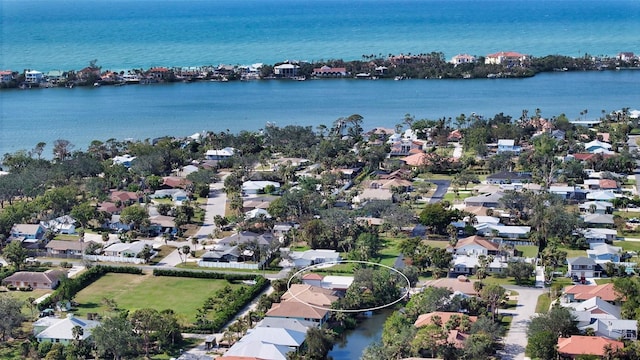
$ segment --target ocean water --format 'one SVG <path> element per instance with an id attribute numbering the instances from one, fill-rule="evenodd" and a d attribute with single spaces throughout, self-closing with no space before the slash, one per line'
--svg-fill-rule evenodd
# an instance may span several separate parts
<path id="1" fill-rule="evenodd" d="M 29 68 L 43 71 L 80 69 L 94 59 L 105 69 L 147 68 L 153 66 L 193 66 L 225 63 L 230 64 L 273 63 L 289 59 L 316 61 L 329 58 L 360 59 L 363 54 L 422 53 L 441 51 L 449 58 L 459 53 L 480 55 L 509 50 L 535 55 L 560 54 L 580 56 L 586 53 L 612 55 L 622 51 L 640 51 L 640 1 L 632 0 L 291 0 L 0 0 L 0 68 L 18 70 Z"/>
<path id="2" fill-rule="evenodd" d="M 157 66 L 189 66 L 227 64 L 273 63 L 285 60 L 360 59 L 364 53 L 380 55 L 440 51 L 448 58 L 458 53 L 482 55 L 507 49 L 535 55 L 558 54 L 582 56 L 586 53 L 613 56 L 621 51 L 640 51 L 640 1 L 631 0 L 259 0 L 0 0 L 0 69 L 36 69 L 41 71 L 79 69 L 95 59 L 104 71 Z M 453 117 L 474 112 L 488 117 L 501 112 L 517 117 L 523 109 L 541 108 L 545 117 L 564 113 L 575 119 L 586 108 L 590 117 L 625 107 L 640 108 L 640 71 L 541 74 L 531 79 L 370 81 L 342 80 L 293 82 L 281 81 L 175 84 L 144 86 L 0 91 L 0 154 L 33 147 L 38 142 L 65 138 L 84 150 L 92 139 L 142 139 L 168 135 L 184 136 L 205 130 L 220 131 L 258 130 L 269 121 L 279 125 L 294 124 L 308 125 L 331 124 L 335 119 L 355 113 L 365 116 L 365 126 L 395 126 L 408 112 L 419 118 Z"/>

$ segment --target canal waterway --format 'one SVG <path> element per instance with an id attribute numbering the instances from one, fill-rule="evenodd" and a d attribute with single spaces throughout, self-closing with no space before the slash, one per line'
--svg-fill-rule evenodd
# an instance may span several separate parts
<path id="1" fill-rule="evenodd" d="M 356 360 L 360 358 L 364 350 L 371 344 L 375 343 L 381 339 L 384 323 L 394 310 L 384 309 L 375 313 L 360 323 L 356 329 L 345 332 L 340 340 L 335 344 L 333 349 L 329 352 L 328 356 L 334 360 Z"/>

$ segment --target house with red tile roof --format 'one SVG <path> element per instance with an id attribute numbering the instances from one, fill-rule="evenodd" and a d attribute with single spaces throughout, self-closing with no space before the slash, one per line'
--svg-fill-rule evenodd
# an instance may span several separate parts
<path id="1" fill-rule="evenodd" d="M 185 189 L 191 185 L 192 183 L 191 181 L 185 178 L 173 176 L 166 176 L 168 177 L 163 177 L 163 182 L 162 187 L 166 189 L 167 188 L 178 188 Z"/>
<path id="2" fill-rule="evenodd" d="M 314 68 L 312 74 L 315 77 L 342 77 L 350 75 L 345 67 L 335 67 L 337 68 L 326 66 L 326 65 L 319 68 Z"/>
<path id="3" fill-rule="evenodd" d="M 455 65 L 471 63 L 476 63 L 478 59 L 474 56 L 467 54 L 459 54 L 454 56 L 453 56 L 449 63 L 451 63 Z"/>
<path id="4" fill-rule="evenodd" d="M 596 297 L 611 303 L 616 303 L 618 300 L 620 295 L 616 292 L 612 283 L 604 284 L 595 286 L 587 285 L 575 285 L 567 286 L 564 290 L 564 295 L 568 302 L 581 302 Z"/>
<path id="5" fill-rule="evenodd" d="M 473 296 L 477 296 L 478 294 L 473 285 L 477 280 L 471 280 L 465 276 L 461 275 L 456 278 L 442 278 L 433 280 L 429 280 L 424 283 L 425 288 L 428 286 L 442 288 L 446 288 L 455 293 L 458 292 L 466 295 Z"/>
<path id="6" fill-rule="evenodd" d="M 531 58 L 529 57 L 531 56 L 512 51 L 502 51 L 496 53 L 487 55 L 485 58 L 485 64 L 510 65 L 520 65 L 527 60 Z"/>
<path id="7" fill-rule="evenodd" d="M 624 345 L 621 341 L 613 340 L 598 336 L 584 336 L 574 335 L 568 338 L 558 338 L 557 347 L 558 354 L 562 357 L 573 359 L 579 356 L 583 355 L 604 356 L 607 348 L 614 350 L 624 348 Z"/>
<path id="8" fill-rule="evenodd" d="M 480 236 L 475 235 L 469 237 L 458 240 L 455 246 L 450 248 L 457 254 L 474 255 L 476 256 L 481 255 L 496 255 L 499 250 L 499 246 L 495 243 L 484 238 Z"/>
<path id="9" fill-rule="evenodd" d="M 400 160 L 404 162 L 405 162 L 405 164 L 412 167 L 416 167 L 428 165 L 430 162 L 431 156 L 423 152 L 419 152 L 421 153 L 417 153 L 401 158 Z"/>
<path id="10" fill-rule="evenodd" d="M 434 312 L 426 314 L 421 314 L 413 325 L 417 328 L 433 324 L 438 325 L 434 322 L 435 318 L 439 318 L 439 327 L 446 327 L 447 323 L 453 318 L 457 317 L 460 322 L 464 318 L 468 319 L 469 323 L 474 323 L 477 319 L 477 317 L 454 312 Z M 458 326 L 455 326 L 449 330 L 446 342 L 457 348 L 463 348 L 465 342 L 470 335 L 460 330 L 458 321 Z"/>
<path id="11" fill-rule="evenodd" d="M 461 318 L 464 316 L 468 318 L 471 323 L 477 321 L 477 316 L 469 316 L 463 313 L 453 312 L 436 311 L 428 313 L 419 315 L 418 319 L 414 322 L 414 326 L 418 328 L 429 325 L 434 323 L 434 317 L 439 317 L 442 325 L 445 325 L 452 317 L 457 316 Z"/>

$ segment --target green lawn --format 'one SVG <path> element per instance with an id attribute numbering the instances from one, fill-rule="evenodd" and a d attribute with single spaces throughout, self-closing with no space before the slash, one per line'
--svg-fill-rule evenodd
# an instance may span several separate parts
<path id="1" fill-rule="evenodd" d="M 586 257 L 587 255 L 585 250 L 576 249 L 572 249 L 564 247 L 558 247 L 559 250 L 566 251 L 567 253 L 567 258 L 578 257 L 583 256 L 581 257 Z"/>
<path id="2" fill-rule="evenodd" d="M 103 314 L 109 312 L 102 302 L 103 298 L 114 299 L 119 309 L 126 309 L 132 311 L 142 308 L 153 308 L 159 311 L 166 309 L 173 309 L 180 319 L 190 323 L 195 321 L 196 309 L 202 307 L 206 299 L 211 296 L 215 291 L 224 287 L 229 283 L 225 280 L 203 279 L 175 277 L 157 277 L 150 275 L 116 274 L 110 272 L 78 293 L 74 300 L 80 304 L 75 314 L 85 317 L 88 312 Z M 230 285 L 236 287 L 243 285 Z"/>
<path id="3" fill-rule="evenodd" d="M 536 313 L 544 313 L 548 312 L 549 309 L 551 304 L 551 300 L 548 293 L 542 293 L 538 298 L 536 306 Z"/>
<path id="4" fill-rule="evenodd" d="M 439 248 L 445 248 L 450 245 L 448 241 L 434 240 L 423 240 L 423 244 L 424 243 L 432 247 Z"/>
<path id="5" fill-rule="evenodd" d="M 632 251 L 639 252 L 640 254 L 640 242 L 632 241 L 614 241 L 612 245 L 622 247 L 623 250 L 628 251 Z"/>
<path id="6" fill-rule="evenodd" d="M 516 246 L 516 249 L 523 252 L 523 257 L 533 258 L 537 257 L 538 253 L 538 246 L 534 245 L 518 245 L 520 246 Z"/>
<path id="7" fill-rule="evenodd" d="M 30 317 L 31 315 L 31 310 L 27 304 L 27 299 L 31 297 L 37 299 L 42 296 L 49 293 L 54 292 L 51 290 L 40 289 L 36 289 L 32 291 L 8 291 L 0 294 L 0 295 L 7 294 L 12 297 L 24 303 L 22 310 L 23 314 Z M 39 311 L 35 308 L 35 315 L 36 317 Z"/>
<path id="8" fill-rule="evenodd" d="M 466 192 L 461 190 L 462 191 L 459 191 L 457 198 L 455 194 L 455 193 L 451 191 L 446 193 L 443 198 L 443 200 L 449 201 L 451 203 L 456 202 L 460 202 L 469 197 L 473 196 L 473 194 L 469 191 Z"/>

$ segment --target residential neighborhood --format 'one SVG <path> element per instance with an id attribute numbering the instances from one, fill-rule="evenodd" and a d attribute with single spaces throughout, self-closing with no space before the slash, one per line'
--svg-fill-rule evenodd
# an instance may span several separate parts
<path id="1" fill-rule="evenodd" d="M 0 358 L 33 358 L 322 359 L 331 357 L 357 330 L 376 320 L 376 336 L 360 350 L 362 359 L 440 358 L 445 359 L 571 359 L 589 356 L 637 360 L 640 241 L 640 197 L 637 180 L 639 120 L 627 108 L 599 116 L 589 127 L 561 115 L 545 118 L 539 108 L 516 119 L 500 114 L 486 118 L 476 114 L 449 119 L 416 119 L 408 113 L 394 129 L 364 128 L 364 117 L 354 114 L 317 127 L 267 125 L 260 132 L 205 132 L 186 138 L 167 137 L 143 141 L 95 141 L 83 152 L 62 139 L 51 145 L 51 160 L 40 155 L 48 145 L 3 156 L 0 180 L 0 238 L 2 242 L 0 313 L 5 320 Z M 528 57 L 514 53 L 498 53 L 484 61 L 529 62 Z M 319 77 L 343 77 L 344 68 L 319 67 L 313 71 Z M 281 67 L 283 75 L 297 68 Z"/>

